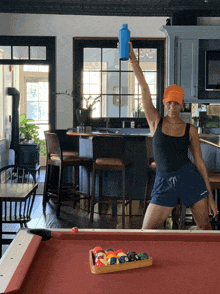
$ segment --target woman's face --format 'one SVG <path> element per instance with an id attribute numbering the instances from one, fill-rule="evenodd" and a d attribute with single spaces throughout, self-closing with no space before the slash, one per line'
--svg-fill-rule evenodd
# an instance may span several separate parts
<path id="1" fill-rule="evenodd" d="M 179 104 L 178 102 L 174 101 L 170 101 L 165 103 L 164 104 L 164 109 L 169 117 L 171 118 L 174 117 L 179 116 L 179 114 L 181 110 L 183 104 Z"/>

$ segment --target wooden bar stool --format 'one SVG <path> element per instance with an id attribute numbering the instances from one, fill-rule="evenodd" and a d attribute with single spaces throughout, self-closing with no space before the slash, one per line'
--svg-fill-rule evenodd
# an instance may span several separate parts
<path id="1" fill-rule="evenodd" d="M 58 201 L 56 214 L 58 218 L 60 215 L 60 209 L 61 205 L 64 200 L 73 200 L 75 204 L 75 202 L 81 199 L 88 199 L 88 214 L 90 207 L 90 171 L 92 164 L 92 159 L 85 157 L 79 156 L 77 152 L 75 154 L 69 151 L 67 152 L 63 152 L 60 143 L 59 139 L 56 133 L 45 132 L 45 136 L 47 149 L 47 155 L 46 172 L 44 188 L 43 201 L 43 208 L 45 212 L 46 206 L 46 202 L 48 202 L 49 198 L 57 198 Z M 65 184 L 63 181 L 63 168 L 70 166 L 74 168 L 79 168 L 79 166 L 84 166 L 88 168 L 87 177 L 87 193 L 76 190 L 75 172 L 74 174 L 73 183 L 69 184 Z M 50 170 L 53 166 L 59 168 L 59 173 L 58 178 L 56 184 L 50 177 Z M 70 195 L 70 197 L 66 196 Z"/>
<path id="2" fill-rule="evenodd" d="M 132 202 L 131 195 L 126 195 L 125 190 L 126 180 L 125 176 L 127 168 L 131 166 L 132 162 L 127 160 L 125 154 L 125 139 L 121 136 L 97 136 L 93 138 L 92 144 L 93 148 L 93 162 L 92 185 L 91 208 L 90 221 L 93 222 L 94 208 L 95 203 L 106 203 L 118 200 L 122 202 L 122 228 L 126 227 L 125 226 L 125 206 L 129 204 L 129 216 L 131 219 L 131 208 Z M 95 197 L 95 190 L 96 174 L 103 171 L 122 171 L 122 196 L 106 196 L 102 195 L 102 183 L 100 177 L 99 186 L 99 197 Z"/>
<path id="3" fill-rule="evenodd" d="M 211 188 L 213 192 L 213 195 L 216 202 L 217 203 L 218 211 L 220 211 L 220 171 L 218 170 L 209 169 L 208 172 L 209 180 Z M 211 222 L 213 230 L 214 229 L 220 229 L 219 215 L 215 219 L 211 217 Z"/>
<path id="4" fill-rule="evenodd" d="M 144 206 L 143 215 L 144 215 L 150 200 L 150 193 L 153 187 L 154 182 L 156 174 L 156 164 L 154 160 L 154 157 L 152 145 L 152 137 L 146 137 L 147 156 L 147 163 L 148 161 L 147 172 L 148 174 L 145 189 L 145 193 Z"/>

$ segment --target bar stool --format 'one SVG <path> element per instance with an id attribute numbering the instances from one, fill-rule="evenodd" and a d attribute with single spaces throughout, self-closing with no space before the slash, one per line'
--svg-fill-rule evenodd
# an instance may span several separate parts
<path id="1" fill-rule="evenodd" d="M 46 172 L 44 188 L 43 199 L 43 210 L 46 211 L 46 202 L 48 202 L 49 198 L 54 198 L 54 197 L 58 199 L 56 214 L 58 218 L 60 215 L 60 208 L 63 200 L 74 200 L 74 204 L 81 199 L 88 199 L 88 214 L 90 207 L 90 171 L 92 164 L 92 160 L 86 157 L 80 157 L 76 151 L 75 155 L 74 152 L 63 152 L 62 148 L 61 148 L 59 139 L 56 133 L 45 132 L 45 136 L 47 149 L 47 153 Z M 87 167 L 87 193 L 76 190 L 75 172 L 74 174 L 73 183 L 69 184 L 65 184 L 63 181 L 63 168 L 70 166 L 74 168 L 78 168 L 79 166 L 83 166 Z M 54 181 L 50 179 L 50 170 L 53 166 L 59 168 L 59 174 L 56 187 Z M 72 196 L 68 198 L 63 198 L 64 193 L 66 197 L 69 193 Z"/>
<path id="2" fill-rule="evenodd" d="M 146 139 L 147 155 L 147 163 L 148 161 L 147 172 L 148 174 L 145 189 L 145 193 L 144 206 L 143 215 L 144 215 L 150 200 L 150 191 L 152 190 L 156 174 L 156 164 L 154 160 L 154 157 L 152 145 L 152 137 L 148 137 L 147 135 Z"/>
<path id="3" fill-rule="evenodd" d="M 125 208 L 129 203 L 129 216 L 131 219 L 131 214 L 132 204 L 131 195 L 126 195 L 125 189 L 126 177 L 125 178 L 126 170 L 133 165 L 131 161 L 126 160 L 125 151 L 125 139 L 121 136 L 97 136 L 93 138 L 92 142 L 93 150 L 93 162 L 92 185 L 91 208 L 90 220 L 93 224 L 94 206 L 97 203 L 106 203 L 111 202 L 115 200 L 122 202 L 122 228 L 126 227 L 125 226 Z M 102 174 L 102 171 L 122 171 L 122 196 L 106 196 L 102 195 L 102 184 L 101 177 L 99 177 L 99 197 L 96 199 L 95 195 L 96 173 Z M 100 208 L 99 211 L 100 214 Z"/>
<path id="4" fill-rule="evenodd" d="M 210 185 L 213 192 L 213 195 L 216 202 L 217 203 L 218 211 L 220 211 L 220 171 L 216 170 L 214 170 L 210 169 L 209 171 L 208 169 L 208 173 Z M 217 215 L 216 219 L 210 217 L 211 223 L 213 229 L 220 229 L 219 215 L 218 217 Z"/>

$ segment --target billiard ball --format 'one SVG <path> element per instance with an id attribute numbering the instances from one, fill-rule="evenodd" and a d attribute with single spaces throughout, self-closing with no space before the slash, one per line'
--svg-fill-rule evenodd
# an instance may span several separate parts
<path id="1" fill-rule="evenodd" d="M 107 260 L 108 262 L 108 264 L 112 265 L 119 264 L 119 261 L 117 257 L 113 257 L 113 256 Z"/>
<path id="2" fill-rule="evenodd" d="M 107 252 L 106 253 L 106 257 L 110 256 L 111 255 L 115 256 L 113 255 L 117 254 L 113 251 L 109 251 Z"/>
<path id="3" fill-rule="evenodd" d="M 113 264 L 119 264 L 119 261 L 116 253 L 115 252 L 111 252 L 113 253 L 108 254 L 106 258 L 107 258 L 107 260 L 108 264 L 112 265 Z"/>
<path id="4" fill-rule="evenodd" d="M 95 259 L 95 263 L 99 260 L 105 265 L 107 265 L 107 261 L 105 253 L 100 252 L 96 254 Z"/>
<path id="5" fill-rule="evenodd" d="M 109 248 L 105 250 L 106 253 L 110 251 L 114 252 L 115 251 L 111 248 Z"/>
<path id="6" fill-rule="evenodd" d="M 95 265 L 96 267 L 100 267 L 105 266 L 105 265 L 102 260 L 100 260 L 100 259 L 96 261 Z"/>
<path id="7" fill-rule="evenodd" d="M 139 258 L 136 252 L 132 251 L 129 251 L 127 254 L 127 256 L 130 262 L 131 261 L 137 261 Z"/>
<path id="8" fill-rule="evenodd" d="M 127 256 L 128 255 L 123 255 L 125 256 L 120 256 L 118 259 L 120 263 L 124 263 L 129 262 L 129 260 Z"/>
<path id="9" fill-rule="evenodd" d="M 77 233 L 78 232 L 78 228 L 77 227 L 73 227 L 72 230 L 72 232 Z"/>
<path id="10" fill-rule="evenodd" d="M 138 254 L 139 260 L 144 260 L 149 259 L 149 257 L 146 253 L 142 252 Z"/>
<path id="11" fill-rule="evenodd" d="M 129 262 L 128 258 L 124 251 L 122 250 L 118 250 L 116 253 L 120 263 L 122 263 Z"/>
<path id="12" fill-rule="evenodd" d="M 94 257 L 97 253 L 102 252 L 104 253 L 104 250 L 102 249 L 103 248 L 98 246 L 94 248 L 93 251 Z"/>

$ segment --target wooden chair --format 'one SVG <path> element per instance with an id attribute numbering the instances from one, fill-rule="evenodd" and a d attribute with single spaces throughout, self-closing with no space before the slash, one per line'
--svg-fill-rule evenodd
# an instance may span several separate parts
<path id="1" fill-rule="evenodd" d="M 46 171 L 44 188 L 43 199 L 43 206 L 44 212 L 46 209 L 46 202 L 48 202 L 49 198 L 57 198 L 58 201 L 56 214 L 58 218 L 60 215 L 60 209 L 61 205 L 64 200 L 73 200 L 74 204 L 81 199 L 88 199 L 88 213 L 90 208 L 90 169 L 92 165 L 92 159 L 85 157 L 80 157 L 76 151 L 75 155 L 73 152 L 64 152 L 61 147 L 59 139 L 56 133 L 49 132 L 45 132 L 45 138 L 46 140 L 47 152 Z M 64 183 L 63 172 L 65 167 L 79 168 L 79 166 L 84 166 L 88 168 L 87 179 L 87 193 L 78 191 L 76 187 L 75 172 L 74 173 L 73 182 L 68 184 L 69 183 Z M 57 167 L 59 171 L 58 172 L 58 179 L 50 178 L 51 174 L 51 167 Z"/>
<path id="2" fill-rule="evenodd" d="M 37 187 L 35 176 L 34 172 L 24 168 L 14 165 L 10 165 L 4 167 L 0 169 L 0 184 L 9 184 L 12 186 L 12 190 L 8 189 L 8 186 L 4 195 L 1 195 L 0 204 L 0 212 L 2 219 L 2 224 L 20 224 L 20 227 L 27 227 L 27 223 L 31 220 L 31 215 L 36 193 Z M 13 187 L 12 184 L 33 184 L 33 187 L 29 188 L 24 192 L 23 187 L 17 186 Z M 2 243 L 5 244 L 10 244 L 13 239 L 8 238 L 8 239 L 3 238 Z M 3 231 L 3 235 L 12 235 L 18 233 L 13 231 Z M 25 193 L 25 195 L 21 194 Z M 3 186 L 2 189 L 3 192 Z"/>
<path id="3" fill-rule="evenodd" d="M 126 180 L 125 176 L 127 168 L 131 166 L 132 162 L 126 160 L 125 151 L 125 139 L 121 136 L 97 136 L 93 138 L 92 142 L 93 150 L 93 166 L 92 183 L 92 187 L 91 208 L 90 221 L 93 222 L 94 208 L 95 203 L 113 203 L 114 201 L 118 201 L 122 202 L 122 228 L 126 227 L 125 226 L 125 208 L 129 203 L 129 216 L 131 219 L 132 199 L 131 200 L 132 190 L 129 195 L 125 195 L 125 191 Z M 95 196 L 96 175 L 98 172 L 101 176 L 103 171 L 122 171 L 122 196 L 107 196 L 102 194 L 102 177 L 99 177 L 99 197 Z M 98 213 L 101 213 L 100 208 Z"/>

